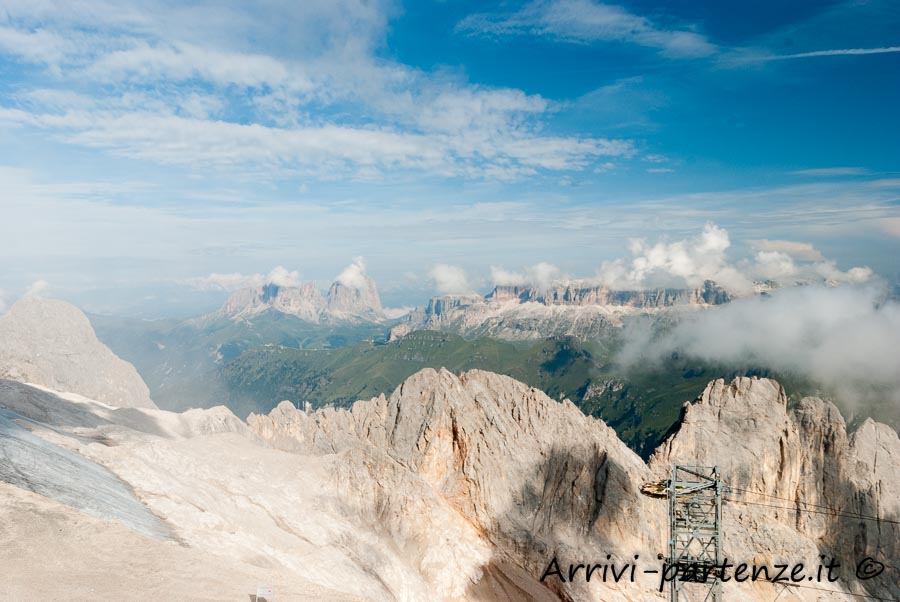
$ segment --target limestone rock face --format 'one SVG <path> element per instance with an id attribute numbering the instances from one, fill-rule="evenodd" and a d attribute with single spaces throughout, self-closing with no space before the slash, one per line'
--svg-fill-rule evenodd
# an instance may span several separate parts
<path id="1" fill-rule="evenodd" d="M 841 600 L 843 591 L 891 597 L 898 593 L 890 580 L 859 582 L 852 569 L 866 556 L 883 559 L 896 557 L 900 534 L 892 523 L 833 516 L 833 511 L 896 521 L 898 516 L 900 449 L 895 431 L 869 420 L 850 436 L 835 406 L 817 399 L 806 399 L 789 412 L 783 388 L 773 380 L 749 378 L 712 382 L 697 401 L 686 404 L 683 425 L 658 450 L 647 467 L 603 422 L 581 415 L 568 401 L 559 403 L 513 379 L 475 370 L 456 376 L 446 371 L 423 370 L 410 378 L 390 396 L 357 402 L 350 411 L 327 408 L 307 414 L 285 402 L 267 416 L 250 416 L 251 429 L 275 447 L 299 454 L 343 458 L 341 488 L 368 512 L 367 525 L 404 545 L 417 545 L 435 519 L 422 517 L 427 510 L 411 499 L 433 500 L 469 525 L 467 551 L 480 538 L 491 551 L 490 562 L 466 573 L 475 581 L 469 593 L 491 588 L 518 569 L 516 584 L 531 588 L 525 599 L 540 599 L 541 584 L 536 581 L 554 555 L 564 564 L 640 555 L 651 562 L 665 547 L 666 503 L 639 495 L 640 484 L 667 476 L 672 463 L 717 465 L 730 490 L 724 506 L 725 554 L 734 561 L 763 564 L 819 562 L 820 553 L 837 558 L 844 568 L 839 584 L 824 584 L 825 591 L 796 589 L 795 597 L 802 600 Z M 551 581 L 542 585 L 556 597 L 574 600 L 651 600 L 658 596 L 648 584 L 596 585 Z M 769 600 L 779 592 L 771 584 L 741 585 L 728 583 L 725 595 L 737 600 Z M 442 544 L 448 566 L 463 567 L 465 554 L 451 540 Z M 454 581 L 437 568 L 429 578 L 445 584 Z"/>
<path id="2" fill-rule="evenodd" d="M 899 585 L 890 575 L 863 583 L 853 576 L 856 562 L 869 555 L 890 565 L 899 551 L 898 517 L 900 450 L 897 433 L 869 420 L 850 434 L 833 404 L 811 398 L 788 410 L 783 388 L 772 380 L 744 378 L 712 382 L 698 399 L 685 405 L 683 422 L 646 465 L 607 425 L 508 377 L 476 370 L 459 374 L 425 369 L 410 377 L 390 395 L 356 402 L 351 409 L 298 410 L 285 401 L 266 416 L 251 415 L 246 425 L 223 407 L 177 414 L 157 410 L 120 408 L 0 380 L 0 414 L 13 437 L 0 437 L 0 457 L 16 458 L 15 477 L 28 473 L 26 450 L 39 451 L 44 458 L 65 457 L 98 483 L 110 482 L 108 471 L 131 488 L 114 495 L 130 516 L 144 517 L 133 504 L 141 502 L 191 556 L 220 566 L 265 569 L 283 583 L 303 584 L 305 599 L 320 599 L 310 592 L 324 590 L 335 598 L 393 601 L 471 601 L 662 602 L 656 576 L 620 583 L 576 580 L 539 580 L 554 556 L 565 574 L 570 564 L 607 562 L 607 554 L 620 566 L 639 555 L 641 569 L 660 568 L 655 554 L 666 550 L 666 501 L 640 495 L 641 484 L 666 476 L 672 462 L 717 465 L 729 487 L 724 507 L 725 553 L 730 560 L 760 564 L 817 562 L 820 554 L 836 557 L 845 568 L 838 583 L 792 588 L 783 595 L 804 602 L 834 602 L 850 600 L 846 593 L 897 599 Z M 781 591 L 770 583 L 730 583 L 725 588 L 725 600 L 771 602 Z M 71 481 L 67 470 L 31 470 L 30 491 L 61 491 L 48 480 Z M 94 508 L 107 512 L 110 492 L 95 486 L 77 489 Z M 30 549 L 29 533 L 20 531 L 3 549 Z M 27 591 L 25 582 L 13 574 L 12 591 Z M 143 583 L 151 580 L 143 567 L 131 575 Z M 69 559 L 55 562 L 64 578 Z M 8 495 L 0 486 L 0 508 Z"/>
<path id="3" fill-rule="evenodd" d="M 332 319 L 364 319 L 377 322 L 385 317 L 376 285 L 372 278 L 361 273 L 357 278 L 361 281 L 352 285 L 339 281 L 333 282 L 326 296 L 326 317 Z"/>
<path id="4" fill-rule="evenodd" d="M 155 408 L 146 385 L 131 364 L 119 358 L 98 340 L 87 318 L 79 309 L 65 302 L 26 296 L 14 304 L 0 319 L 0 377 L 43 385 L 53 389 L 78 393 L 115 406 Z"/>
<path id="5" fill-rule="evenodd" d="M 324 300 L 314 283 L 306 283 L 299 287 L 284 287 L 273 284 L 269 284 L 256 288 L 247 288 L 237 291 L 231 295 L 222 309 L 222 313 L 231 318 L 248 317 L 269 309 L 296 316 L 306 321 L 317 322 L 319 314 L 324 308 L 325 304 Z"/>
<path id="6" fill-rule="evenodd" d="M 518 286 L 498 286 L 485 298 L 499 302 L 514 300 L 541 303 L 545 305 L 572 305 L 577 306 L 600 305 L 626 306 L 644 308 L 660 308 L 686 304 L 699 304 L 716 305 L 729 302 L 733 297 L 724 289 L 711 281 L 705 281 L 702 286 L 692 289 L 679 289 L 675 288 L 642 290 L 613 290 L 601 285 L 583 285 L 573 284 L 555 285 L 546 289 Z"/>
<path id="7" fill-rule="evenodd" d="M 205 318 L 252 319 L 255 315 L 268 311 L 274 311 L 295 316 L 305 321 L 316 323 L 323 321 L 380 321 L 385 318 L 377 288 L 373 280 L 365 274 L 358 274 L 358 281 L 352 285 L 335 281 L 324 296 L 313 281 L 298 286 L 280 286 L 272 283 L 261 286 L 242 289 L 233 293 L 221 309 Z"/>
<path id="8" fill-rule="evenodd" d="M 724 505 L 728 536 L 725 551 L 733 558 L 743 558 L 751 550 L 764 560 L 817 560 L 819 553 L 838 558 L 847 571 L 841 577 L 858 589 L 863 585 L 855 580 L 853 572 L 857 563 L 868 556 L 888 563 L 900 553 L 900 452 L 900 439 L 891 427 L 868 420 L 849 435 L 843 419 L 834 404 L 815 398 L 804 398 L 794 410 L 787 410 L 785 392 L 777 382 L 767 379 L 739 378 L 728 384 L 722 379 L 710 383 L 696 402 L 686 405 L 680 429 L 659 447 L 649 462 L 652 470 L 663 477 L 673 463 L 717 465 L 731 490 Z M 895 598 L 900 592 L 900 581 L 893 580 L 893 586 L 880 590 L 882 595 Z M 867 587 L 886 587 L 891 579 L 868 583 Z"/>
<path id="9" fill-rule="evenodd" d="M 427 518 L 412 516 L 405 508 L 408 491 L 420 491 L 424 499 L 435 499 L 463 521 L 469 538 L 483 541 L 491 551 L 489 569 L 470 576 L 474 589 L 491 588 L 488 582 L 509 575 L 509 566 L 519 566 L 517 582 L 534 593 L 520 599 L 537 599 L 550 593 L 537 582 L 552 556 L 605 558 L 606 553 L 630 554 L 658 549 L 662 532 L 645 518 L 654 502 L 639 495 L 640 484 L 650 475 L 644 463 L 603 423 L 583 415 L 571 402 L 556 402 L 543 393 L 507 377 L 475 370 L 457 376 L 445 370 L 425 369 L 412 376 L 390 396 L 356 403 L 350 411 L 326 409 L 307 414 L 284 402 L 268 416 L 251 416 L 248 420 L 255 432 L 278 448 L 302 454 L 337 454 L 348 459 L 347 495 L 359 495 L 360 483 L 372 483 L 373 528 L 386 530 L 399 542 L 418 541 L 415 527 Z M 551 583 L 557 595 L 596 600 L 583 583 L 567 586 Z M 448 559 L 464 557 L 450 540 L 441 544 Z M 614 587 L 606 590 L 607 599 L 619 599 L 625 593 Z M 395 475 L 385 484 L 382 474 Z"/>
<path id="10" fill-rule="evenodd" d="M 527 286 L 497 286 L 489 295 L 450 295 L 434 297 L 425 307 L 412 311 L 406 321 L 411 330 L 426 329 L 446 330 L 466 336 L 493 336 L 508 339 L 517 340 L 564 336 L 573 336 L 586 339 L 604 337 L 613 329 L 620 327 L 626 317 L 641 314 L 656 314 L 662 312 L 677 312 L 727 303 L 733 298 L 726 290 L 708 280 L 703 286 L 693 289 L 612 290 L 605 286 L 573 283 L 556 285 L 543 289 Z"/>

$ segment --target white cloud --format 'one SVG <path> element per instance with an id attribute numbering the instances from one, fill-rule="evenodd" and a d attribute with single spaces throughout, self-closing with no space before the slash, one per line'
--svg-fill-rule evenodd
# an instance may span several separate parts
<path id="1" fill-rule="evenodd" d="M 302 284 L 299 272 L 295 271 L 290 271 L 282 266 L 277 266 L 266 274 L 259 273 L 253 274 L 229 273 L 213 273 L 206 276 L 189 278 L 180 280 L 180 284 L 204 291 L 220 290 L 230 292 L 245 288 L 257 288 L 267 284 L 273 284 L 283 287 L 296 287 Z"/>
<path id="2" fill-rule="evenodd" d="M 690 239 L 669 243 L 661 242 L 651 245 L 642 239 L 632 239 L 629 244 L 630 259 L 621 259 L 603 262 L 598 273 L 599 279 L 609 287 L 623 289 L 678 285 L 699 286 L 706 280 L 713 280 L 735 294 L 747 294 L 753 290 L 752 279 L 727 263 L 726 252 L 731 245 L 728 231 L 708 222 L 699 235 Z"/>
<path id="3" fill-rule="evenodd" d="M 282 266 L 276 266 L 266 277 L 266 283 L 270 283 L 282 287 L 296 287 L 301 285 L 302 283 L 299 272 L 295 271 L 290 271 Z"/>
<path id="4" fill-rule="evenodd" d="M 386 318 L 390 320 L 400 318 L 408 314 L 415 309 L 415 306 L 403 306 L 405 307 L 393 308 L 383 308 L 383 313 Z"/>
<path id="5" fill-rule="evenodd" d="M 836 49 L 830 49 L 799 53 L 780 55 L 763 55 L 756 58 L 757 61 L 770 61 L 835 56 L 854 56 L 900 52 L 900 46 L 894 46 L 890 47 L 860 48 Z"/>
<path id="6" fill-rule="evenodd" d="M 335 281 L 349 287 L 357 289 L 364 289 L 368 284 L 368 277 L 365 270 L 365 261 L 363 257 L 356 257 L 335 279 Z"/>
<path id="7" fill-rule="evenodd" d="M 251 9 L 242 4 L 164 6 L 151 2 L 84 0 L 77 7 L 50 0 L 32 3 L 13 0 L 5 6 L 8 24 L 0 26 L 0 51 L 49 66 L 60 86 L 55 95 L 19 93 L 29 97 L 27 105 L 0 104 L 0 122 L 35 128 L 65 142 L 162 164 L 284 175 L 301 173 L 328 180 L 347 175 L 374 181 L 390 170 L 407 170 L 441 176 L 510 180 L 543 171 L 581 170 L 603 157 L 633 155 L 631 141 L 543 134 L 544 118 L 556 108 L 546 99 L 514 89 L 478 87 L 447 73 L 429 73 L 376 57 L 376 48 L 386 34 L 392 3 L 356 0 L 313 1 Z M 83 82 L 96 82 L 87 99 L 67 93 L 66 86 L 84 90 Z M 185 26 L 203 21 L 204 29 Z M 282 27 L 291 22 L 290 35 Z"/>
<path id="8" fill-rule="evenodd" d="M 781 289 L 766 297 L 751 297 L 690 316 L 661 336 L 649 338 L 646 333 L 632 332 L 620 359 L 627 363 L 635 362 L 660 361 L 675 352 L 711 363 L 751 367 L 764 367 L 807 376 L 836 393 L 839 399 L 849 402 L 890 400 L 900 404 L 900 356 L 895 351 L 900 336 L 900 304 L 884 300 L 884 291 L 874 286 L 859 287 L 853 286 L 835 287 L 807 286 Z"/>
<path id="9" fill-rule="evenodd" d="M 33 282 L 27 289 L 24 294 L 24 296 L 41 296 L 50 286 L 49 282 L 40 278 L 39 280 Z"/>
<path id="10" fill-rule="evenodd" d="M 491 266 L 492 281 L 495 286 L 533 286 L 541 289 L 545 289 L 551 286 L 553 282 L 562 278 L 561 270 L 556 266 L 547 262 L 541 262 L 527 268 L 521 272 L 517 272 L 509 271 L 497 266 Z"/>
<path id="11" fill-rule="evenodd" d="M 829 168 L 815 168 L 800 170 L 789 172 L 794 175 L 820 177 L 829 177 L 852 176 L 865 175 L 869 173 L 866 169 L 855 167 L 833 167 Z"/>
<path id="12" fill-rule="evenodd" d="M 675 58 L 703 57 L 714 53 L 717 48 L 703 36 L 690 30 L 660 28 L 648 19 L 628 12 L 622 7 L 589 0 L 534 0 L 517 12 L 504 14 L 494 13 L 473 14 L 463 20 L 457 27 L 460 31 L 485 35 L 529 34 L 549 36 L 565 41 L 583 43 L 598 41 L 626 42 L 657 49 L 664 55 Z"/>
<path id="13" fill-rule="evenodd" d="M 874 273 L 869 267 L 853 267 L 845 272 L 840 270 L 833 261 L 824 261 L 813 264 L 812 269 L 828 281 L 839 282 L 862 283 L 870 280 L 874 277 Z"/>
<path id="14" fill-rule="evenodd" d="M 126 80 L 178 82 L 193 79 L 200 79 L 218 85 L 226 86 L 231 84 L 259 89 L 265 86 L 292 88 L 299 91 L 309 90 L 312 86 L 299 68 L 290 66 L 270 56 L 250 53 L 240 53 L 216 50 L 181 42 L 168 45 L 153 45 L 138 43 L 131 47 L 102 55 L 85 70 L 86 75 L 97 80 L 114 82 Z"/>
<path id="15" fill-rule="evenodd" d="M 797 274 L 797 267 L 789 254 L 778 251 L 759 251 L 756 255 L 756 260 L 755 273 L 762 279 L 777 281 L 781 281 L 786 278 L 792 277 Z"/>
<path id="16" fill-rule="evenodd" d="M 767 251 L 784 253 L 802 260 L 811 261 L 819 261 L 824 260 L 824 256 L 809 243 L 783 240 L 760 239 L 748 241 L 754 248 L 760 251 Z"/>
<path id="17" fill-rule="evenodd" d="M 351 127 L 332 124 L 308 127 L 280 127 L 190 118 L 169 114 L 125 111 L 72 111 L 62 114 L 36 113 L 0 108 L 0 122 L 34 126 L 53 132 L 65 141 L 87 147 L 103 149 L 117 155 L 148 160 L 162 164 L 178 164 L 201 168 L 232 168 L 301 171 L 328 178 L 361 169 L 430 171 L 441 175 L 509 179 L 540 170 L 583 169 L 591 160 L 606 156 L 630 156 L 635 151 L 629 141 L 586 138 L 582 139 L 520 134 L 515 132 L 493 135 L 471 130 L 454 134 L 422 134 L 389 127 Z"/>
<path id="18" fill-rule="evenodd" d="M 301 267 L 305 279 L 328 283 L 352 253 L 353 241 L 366 241 L 367 252 L 390 260 L 379 265 L 379 286 L 408 288 L 394 305 L 421 302 L 427 267 L 453 256 L 455 265 L 516 267 L 551 259 L 579 276 L 594 274 L 600 259 L 621 256 L 630 236 L 653 236 L 660 230 L 671 233 L 664 242 L 688 238 L 712 215 L 733 241 L 772 239 L 838 241 L 853 237 L 871 239 L 881 247 L 855 247 L 867 264 L 889 277 L 897 270 L 888 253 L 898 238 L 889 238 L 888 228 L 897 214 L 896 189 L 854 180 L 822 184 L 707 193 L 638 200 L 631 204 L 579 203 L 543 196 L 511 202 L 472 202 L 449 193 L 438 193 L 423 204 L 420 188 L 371 187 L 365 200 L 334 204 L 303 192 L 290 204 L 275 199 L 256 179 L 244 186 L 220 179 L 174 180 L 158 194 L 150 182 L 137 182 L 108 174 L 104 180 L 49 180 L 34 171 L 0 166 L 4 219 L 0 221 L 0 236 L 7 254 L 6 268 L 0 274 L 0 288 L 21 292 L 38 274 L 69 294 L 92 287 L 106 288 L 104 302 L 131 310 L 124 300 L 141 298 L 146 292 L 135 287 L 213 273 L 251 275 L 261 266 L 289 265 L 300 257 L 316 257 L 320 260 Z M 753 255 L 744 262 L 737 258 L 729 264 L 753 277 Z M 806 270 L 810 262 L 794 255 L 794 264 Z M 752 216 L 738 208 L 750 205 L 756 208 Z M 145 304 L 147 315 L 154 315 L 157 306 Z M 668 277 L 670 284 L 684 286 L 680 278 Z M 810 272 L 810 281 L 822 281 L 822 276 Z M 377 213 L 370 210 L 372 202 L 380 205 Z M 21 224 L 40 224 L 38 231 Z M 202 193 L 202 206 L 192 197 Z M 483 284 L 473 276 L 478 290 Z"/>
<path id="19" fill-rule="evenodd" d="M 6 53 L 17 55 L 28 61 L 55 65 L 63 60 L 67 53 L 73 49 L 72 44 L 62 37 L 46 30 L 23 31 L 10 27 L 0 25 L 0 49 Z"/>
<path id="20" fill-rule="evenodd" d="M 874 272 L 868 267 L 854 267 L 846 271 L 840 270 L 833 261 L 827 260 L 809 243 L 765 239 L 750 241 L 757 251 L 751 260 L 729 261 L 726 253 L 731 246 L 729 234 L 725 229 L 708 222 L 698 236 L 669 243 L 661 241 L 651 245 L 643 239 L 632 239 L 629 244 L 630 258 L 603 262 L 598 271 L 598 279 L 608 287 L 621 289 L 678 286 L 698 287 L 706 280 L 712 280 L 735 295 L 745 295 L 754 291 L 754 281 L 769 279 L 784 284 L 792 284 L 823 281 L 861 283 L 874 278 Z"/>
<path id="21" fill-rule="evenodd" d="M 900 217 L 888 217 L 877 220 L 878 228 L 893 236 L 900 238 Z"/>
<path id="22" fill-rule="evenodd" d="M 459 294 L 472 292 L 473 288 L 464 269 L 460 267 L 446 264 L 436 264 L 429 272 L 429 276 L 438 292 L 442 294 Z"/>

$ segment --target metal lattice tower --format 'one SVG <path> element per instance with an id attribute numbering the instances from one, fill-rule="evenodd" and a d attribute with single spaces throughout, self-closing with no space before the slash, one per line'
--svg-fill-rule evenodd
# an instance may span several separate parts
<path id="1" fill-rule="evenodd" d="M 678 577 L 669 582 L 669 602 L 683 602 L 695 600 L 718 602 L 722 601 L 720 568 L 723 562 L 722 553 L 722 486 L 717 467 L 674 465 L 668 486 L 669 516 L 669 566 L 678 566 Z"/>

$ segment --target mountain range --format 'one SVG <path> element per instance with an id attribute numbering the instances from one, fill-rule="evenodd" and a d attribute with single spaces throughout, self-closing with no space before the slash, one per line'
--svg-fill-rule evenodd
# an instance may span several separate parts
<path id="1" fill-rule="evenodd" d="M 295 316 L 310 323 L 349 321 L 353 322 L 366 321 L 376 322 L 384 320 L 385 316 L 374 279 L 359 270 L 351 282 L 335 280 L 324 295 L 312 281 L 298 286 L 285 286 L 273 283 L 269 283 L 256 287 L 247 287 L 232 293 L 221 309 L 211 315 L 201 317 L 200 321 L 213 321 L 220 318 L 233 319 L 249 319 L 263 312 L 272 311 Z"/>
<path id="2" fill-rule="evenodd" d="M 248 405 L 248 399 L 235 400 L 222 373 L 225 366 L 245 352 L 268 344 L 298 349 L 328 350 L 369 341 L 377 343 L 389 338 L 395 340 L 417 330 L 442 330 L 472 339 L 486 336 L 535 342 L 547 339 L 573 337 L 609 346 L 628 317 L 694 309 L 727 302 L 731 295 L 710 281 L 695 290 L 611 291 L 604 287 L 570 284 L 539 290 L 532 287 L 497 287 L 487 296 L 435 297 L 425 308 L 415 310 L 403 319 L 388 319 L 374 281 L 359 267 L 337 278 L 324 294 L 313 282 L 291 287 L 273 282 L 236 290 L 217 311 L 191 319 L 147 321 L 91 314 L 90 319 L 100 339 L 136 367 L 149 386 L 152 396 L 166 408 L 208 407 L 225 401 L 258 411 L 272 406 L 282 399 L 266 400 L 263 405 Z M 312 401 L 320 404 L 335 400 L 329 398 Z M 396 387 L 396 379 L 384 384 Z"/>
<path id="3" fill-rule="evenodd" d="M 533 340 L 554 337 L 576 337 L 583 340 L 608 338 L 631 317 L 683 312 L 724 304 L 734 299 L 730 293 L 712 281 L 707 281 L 699 288 L 672 288 L 641 290 L 614 290 L 602 285 L 578 282 L 557 284 L 544 288 L 529 286 L 496 286 L 489 294 L 446 295 L 433 297 L 425 307 L 415 309 L 399 324 L 392 329 L 391 338 L 395 339 L 415 330 L 429 329 L 453 332 L 468 338 L 488 336 L 511 340 Z"/>
<path id="4" fill-rule="evenodd" d="M 0 456 L 0 505 L 7 519 L 0 535 L 0 562 L 7 570 L 0 592 L 5 599 L 148 599 L 176 591 L 188 600 L 250 598 L 264 582 L 280 600 L 457 601 L 659 601 L 658 576 L 642 574 L 634 581 L 566 579 L 570 564 L 638 561 L 642 570 L 659 569 L 657 553 L 665 551 L 666 502 L 641 495 L 642 485 L 665 477 L 672 463 L 717 464 L 730 491 L 722 512 L 725 554 L 736 562 L 810 564 L 833 556 L 840 565 L 839 581 L 791 587 L 791 598 L 805 602 L 846 600 L 848 595 L 890 598 L 900 595 L 897 581 L 887 574 L 863 582 L 853 569 L 861 558 L 895 559 L 900 543 L 900 441 L 893 429 L 869 420 L 850 433 L 835 406 L 811 397 L 789 410 L 784 389 L 771 379 L 714 380 L 684 411 L 682 421 L 646 464 L 606 424 L 513 379 L 477 369 L 460 374 L 426 368 L 409 377 L 390 395 L 357 402 L 349 409 L 299 410 L 289 403 L 243 422 L 223 407 L 177 413 L 151 409 L 118 409 L 83 398 L 10 381 L 0 381 Z M 725 598 L 771 602 L 783 585 L 728 582 Z M 565 577 L 540 580 L 555 557 Z"/>

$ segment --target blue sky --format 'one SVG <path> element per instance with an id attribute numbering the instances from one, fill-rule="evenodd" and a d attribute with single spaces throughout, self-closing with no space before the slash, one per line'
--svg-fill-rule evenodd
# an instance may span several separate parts
<path id="1" fill-rule="evenodd" d="M 657 271 L 687 282 L 730 268 L 749 276 L 816 274 L 845 279 L 853 267 L 866 266 L 890 282 L 898 281 L 900 237 L 900 6 L 893 2 L 637 2 L 608 4 L 587 0 L 517 2 L 309 0 L 302 2 L 212 2 L 0 0 L 0 304 L 31 290 L 74 300 L 91 309 L 145 315 L 195 312 L 217 303 L 230 287 L 257 279 L 278 265 L 324 285 L 359 255 L 393 307 L 421 302 L 432 293 L 484 289 L 501 279 L 526 280 L 538 274 L 610 280 L 610 284 L 651 285 L 635 276 L 647 257 L 664 257 Z"/>

